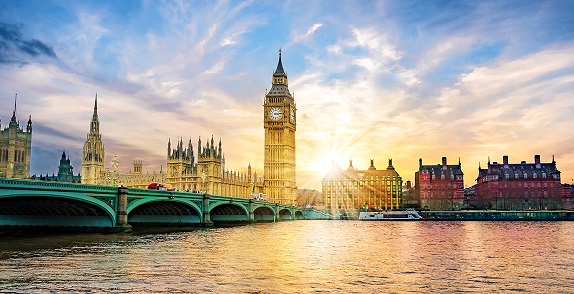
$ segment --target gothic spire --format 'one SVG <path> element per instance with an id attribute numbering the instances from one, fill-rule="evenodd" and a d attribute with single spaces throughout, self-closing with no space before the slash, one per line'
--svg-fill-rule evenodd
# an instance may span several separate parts
<path id="1" fill-rule="evenodd" d="M 97 113 L 97 94 L 96 92 L 95 99 L 94 110 L 92 119 L 91 123 L 90 134 L 99 135 L 99 121 Z"/>
<path id="2" fill-rule="evenodd" d="M 15 94 L 14 105 L 13 115 L 11 119 L 11 123 L 15 123 L 17 122 L 16 119 L 16 114 L 17 98 L 17 94 Z"/>
<path id="3" fill-rule="evenodd" d="M 96 92 L 95 98 L 94 111 L 93 116 L 96 117 L 97 117 L 97 94 Z"/>
<path id="4" fill-rule="evenodd" d="M 286 72 L 285 74 L 282 64 L 281 55 L 282 50 L 280 48 L 279 51 L 279 59 L 277 67 L 275 73 L 272 75 L 277 76 L 286 76 Z"/>

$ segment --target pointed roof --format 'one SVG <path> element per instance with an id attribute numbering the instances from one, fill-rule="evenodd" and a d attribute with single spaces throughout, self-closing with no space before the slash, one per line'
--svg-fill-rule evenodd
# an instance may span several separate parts
<path id="1" fill-rule="evenodd" d="M 284 71 L 281 58 L 281 49 L 279 49 L 279 59 L 278 64 L 276 70 L 273 75 L 276 76 L 286 76 L 286 73 Z"/>
<path id="2" fill-rule="evenodd" d="M 15 123 L 17 122 L 16 115 L 17 98 L 17 94 L 15 94 L 14 105 L 13 115 L 11 119 L 11 123 Z"/>
<path id="3" fill-rule="evenodd" d="M 93 116 L 96 117 L 97 117 L 97 94 L 96 92 L 95 98 L 94 111 Z"/>

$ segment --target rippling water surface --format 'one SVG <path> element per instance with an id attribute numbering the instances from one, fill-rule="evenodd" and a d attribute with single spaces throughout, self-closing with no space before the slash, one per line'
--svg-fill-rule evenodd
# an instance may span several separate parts
<path id="1" fill-rule="evenodd" d="M 41 293 L 45 292 L 138 293 L 147 292 L 176 293 L 416 293 L 489 292 L 574 293 L 574 222 L 370 222 L 348 221 L 290 221 L 228 228 L 200 229 L 190 232 L 131 235 L 85 235 L 26 238 L 0 238 L 0 292 Z"/>

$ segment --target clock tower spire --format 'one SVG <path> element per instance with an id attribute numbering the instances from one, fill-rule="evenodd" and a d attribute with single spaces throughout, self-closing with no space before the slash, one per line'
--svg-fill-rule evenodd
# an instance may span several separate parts
<path id="1" fill-rule="evenodd" d="M 265 153 L 264 164 L 264 191 L 272 202 L 294 205 L 295 203 L 297 187 L 295 178 L 296 174 L 295 145 L 296 117 L 296 107 L 293 95 L 289 92 L 287 75 L 283 68 L 280 49 L 277 67 L 272 77 L 272 88 L 266 93 L 264 104 Z"/>

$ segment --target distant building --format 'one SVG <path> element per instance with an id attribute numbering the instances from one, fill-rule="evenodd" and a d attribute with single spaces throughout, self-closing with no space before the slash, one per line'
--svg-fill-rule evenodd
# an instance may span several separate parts
<path id="1" fill-rule="evenodd" d="M 529 210 L 562 209 L 562 185 L 560 181 L 560 172 L 556 167 L 556 163 L 554 159 L 548 163 L 541 163 L 540 155 L 534 155 L 534 163 L 527 163 L 524 161 L 518 164 L 509 164 L 508 160 L 508 156 L 503 156 L 503 164 L 495 162 L 491 164 L 489 159 L 487 168 L 483 169 L 479 167 L 475 194 L 477 201 L 474 205 L 478 208 L 513 210 Z"/>
<path id="2" fill-rule="evenodd" d="M 133 164 L 133 170 L 127 173 L 116 173 L 116 182 L 118 185 L 122 185 L 126 187 L 135 188 L 147 189 L 149 185 L 154 182 L 159 183 L 166 183 L 166 174 L 161 170 L 158 172 L 155 171 L 151 172 L 143 172 L 143 160 L 135 160 Z M 115 176 L 109 170 L 106 172 L 111 173 L 108 178 Z"/>
<path id="3" fill-rule="evenodd" d="M 320 209 L 324 207 L 324 205 L 322 195 L 319 191 L 310 189 L 298 189 L 298 195 L 296 201 L 296 205 L 300 207 L 312 207 Z"/>
<path id="4" fill-rule="evenodd" d="M 13 114 L 8 126 L 2 130 L 1 119 L 0 120 L 0 177 L 11 178 L 29 178 L 30 164 L 31 147 L 32 127 L 31 116 L 30 116 L 25 130 L 21 128 L 16 117 L 16 98 L 15 100 Z"/>
<path id="5" fill-rule="evenodd" d="M 329 172 L 325 175 L 322 181 L 322 192 L 326 209 L 334 212 L 343 210 L 350 211 L 370 208 L 373 209 L 392 210 L 401 207 L 402 186 L 402 180 L 399 174 L 395 170 L 392 164 L 392 159 L 389 159 L 389 164 L 386 170 L 377 170 L 374 165 L 374 161 L 371 159 L 371 166 L 366 170 L 358 170 L 354 168 L 351 160 L 347 169 L 342 171 L 339 167 L 333 166 Z"/>
<path id="6" fill-rule="evenodd" d="M 464 183 L 460 160 L 458 164 L 454 165 L 447 165 L 447 157 L 442 157 L 442 163 L 435 165 L 422 165 L 422 159 L 419 159 L 419 170 L 415 176 L 420 194 L 421 208 L 433 210 L 458 210 L 463 207 L 464 193 Z"/>
<path id="7" fill-rule="evenodd" d="M 66 182 L 77 183 L 81 182 L 81 178 L 80 174 L 76 175 L 73 174 L 73 167 L 69 158 L 66 155 L 64 150 L 63 152 L 60 161 L 57 175 L 52 174 L 52 176 L 46 175 L 47 176 L 39 175 L 41 176 L 32 175 L 32 179 L 38 180 L 49 181 L 53 181 Z"/>
<path id="8" fill-rule="evenodd" d="M 412 185 L 411 180 L 407 181 L 403 187 L 402 193 L 402 207 L 407 208 L 419 208 L 421 207 L 420 202 L 420 194 L 416 187 Z"/>

